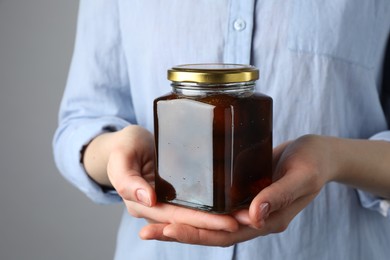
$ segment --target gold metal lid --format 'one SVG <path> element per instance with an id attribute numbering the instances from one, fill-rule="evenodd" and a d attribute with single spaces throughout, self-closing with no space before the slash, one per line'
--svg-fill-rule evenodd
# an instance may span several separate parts
<path id="1" fill-rule="evenodd" d="M 169 70 L 168 71 L 168 80 L 175 82 L 190 82 L 195 83 L 216 84 L 220 84 L 233 83 L 254 81 L 259 78 L 259 70 L 255 67 L 250 65 L 236 64 L 212 63 L 207 64 L 189 64 L 176 66 Z"/>

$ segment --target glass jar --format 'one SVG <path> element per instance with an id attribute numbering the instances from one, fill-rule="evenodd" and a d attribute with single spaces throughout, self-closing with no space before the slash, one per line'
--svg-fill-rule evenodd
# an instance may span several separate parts
<path id="1" fill-rule="evenodd" d="M 237 209 L 248 206 L 253 198 L 272 181 L 272 99 L 268 96 L 254 92 L 255 82 L 259 77 L 259 71 L 254 66 L 231 64 L 193 64 L 176 66 L 168 71 L 168 78 L 172 83 L 172 92 L 155 100 L 154 105 L 155 134 L 157 171 L 155 181 L 157 197 L 158 201 L 202 210 L 215 213 L 229 213 Z"/>

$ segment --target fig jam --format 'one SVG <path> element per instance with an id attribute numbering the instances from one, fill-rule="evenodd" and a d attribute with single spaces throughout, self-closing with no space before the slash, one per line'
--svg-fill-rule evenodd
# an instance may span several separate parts
<path id="1" fill-rule="evenodd" d="M 272 183 L 272 99 L 265 95 L 254 92 L 254 81 L 258 76 L 258 72 L 254 67 L 241 65 L 212 64 L 188 65 L 172 68 L 177 70 L 167 76 L 173 81 L 173 92 L 158 98 L 154 102 L 154 110 L 157 172 L 155 180 L 157 197 L 158 201 L 202 210 L 215 213 L 229 213 L 240 208 L 248 206 L 253 198 L 265 187 Z M 224 74 L 248 72 L 255 73 L 246 81 L 241 77 L 238 82 L 228 82 Z M 191 73 L 200 72 L 207 74 L 219 73 L 217 82 L 202 82 L 202 76 L 191 77 Z M 194 81 L 175 81 L 175 75 L 181 72 Z M 212 81 L 208 75 L 205 80 Z"/>

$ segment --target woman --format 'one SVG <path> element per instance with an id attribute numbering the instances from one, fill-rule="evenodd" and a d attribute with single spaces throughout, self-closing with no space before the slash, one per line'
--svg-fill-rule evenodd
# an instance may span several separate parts
<path id="1" fill-rule="evenodd" d="M 81 0 L 77 38 L 68 82 L 61 106 L 59 127 L 55 135 L 54 146 L 56 162 L 62 174 L 95 201 L 101 203 L 123 201 L 127 209 L 122 217 L 115 259 L 387 259 L 389 254 L 390 230 L 389 208 L 390 188 L 390 136 L 385 117 L 390 111 L 384 111 L 380 103 L 382 62 L 390 27 L 390 4 L 386 0 L 374 2 L 341 0 L 323 1 L 257 1 L 253 0 L 183 1 L 125 1 Z M 274 103 L 274 182 L 253 200 L 249 209 L 241 210 L 231 215 L 215 215 L 157 203 L 153 187 L 154 161 L 152 100 L 171 90 L 165 77 L 167 69 L 177 64 L 216 62 L 251 64 L 259 68 L 261 75 L 255 90 L 272 96 Z"/>

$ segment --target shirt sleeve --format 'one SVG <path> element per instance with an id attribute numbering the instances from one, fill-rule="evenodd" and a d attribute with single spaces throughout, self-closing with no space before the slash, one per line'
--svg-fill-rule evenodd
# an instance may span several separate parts
<path id="1" fill-rule="evenodd" d="M 118 130 L 132 123 L 136 123 L 132 103 L 125 57 L 122 47 L 117 5 L 116 1 L 94 0 L 80 0 L 77 30 L 74 51 L 67 82 L 59 113 L 59 124 L 54 136 L 53 143 L 54 156 L 57 167 L 63 176 L 95 202 L 104 204 L 120 201 L 120 197 L 114 192 L 107 192 L 90 178 L 87 175 L 81 162 L 81 150 L 96 136 L 106 131 Z"/>

